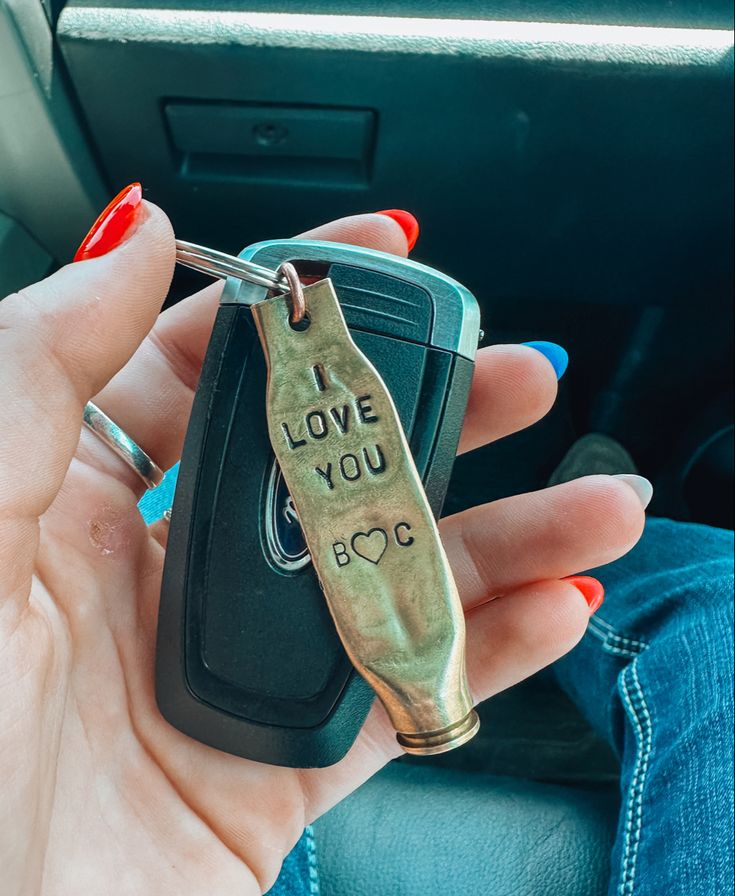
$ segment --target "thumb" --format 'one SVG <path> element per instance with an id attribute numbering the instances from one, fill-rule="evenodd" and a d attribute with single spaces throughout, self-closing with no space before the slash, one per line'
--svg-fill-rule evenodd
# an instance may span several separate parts
<path id="1" fill-rule="evenodd" d="M 84 404 L 128 361 L 155 322 L 169 287 L 175 261 L 174 235 L 168 219 L 159 208 L 142 200 L 140 185 L 133 184 L 117 197 L 99 218 L 77 256 L 85 259 L 63 268 L 50 277 L 0 302 L 0 516 L 37 516 L 45 511 L 60 487 L 78 441 Z"/>

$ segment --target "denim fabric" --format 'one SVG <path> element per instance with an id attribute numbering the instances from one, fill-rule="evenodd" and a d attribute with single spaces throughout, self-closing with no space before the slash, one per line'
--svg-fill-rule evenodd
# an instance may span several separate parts
<path id="1" fill-rule="evenodd" d="M 268 896 L 319 896 L 319 882 L 313 833 L 311 828 L 307 828 L 293 850 L 286 858 L 277 881 L 268 892 Z M 150 523 L 160 518 L 166 509 L 172 506 L 178 470 L 178 464 L 167 472 L 163 482 L 157 488 L 145 493 L 139 504 L 139 508 L 146 522 Z"/>
<path id="2" fill-rule="evenodd" d="M 276 882 L 266 896 L 319 896 L 320 889 L 313 831 L 308 826 L 301 838 L 286 859 Z"/>
<path id="3" fill-rule="evenodd" d="M 606 601 L 590 622 L 588 633 L 578 647 L 553 667 L 558 680 L 598 730 L 608 739 L 620 756 L 622 806 L 612 858 L 610 896 L 725 896 L 733 891 L 733 533 L 701 526 L 651 519 L 641 543 L 628 556 L 593 573 L 606 585 Z"/>

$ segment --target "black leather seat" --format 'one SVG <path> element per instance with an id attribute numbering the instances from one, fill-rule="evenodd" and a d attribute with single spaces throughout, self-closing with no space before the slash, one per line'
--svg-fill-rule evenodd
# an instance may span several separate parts
<path id="1" fill-rule="evenodd" d="M 475 739 L 460 750 L 430 760 L 407 758 L 393 763 L 315 825 L 323 896 L 409 896 L 438 893 L 480 894 L 499 896 L 602 896 L 607 892 L 610 850 L 618 817 L 617 763 L 609 748 L 598 738 L 549 675 L 539 675 L 481 706 L 482 729 Z"/>

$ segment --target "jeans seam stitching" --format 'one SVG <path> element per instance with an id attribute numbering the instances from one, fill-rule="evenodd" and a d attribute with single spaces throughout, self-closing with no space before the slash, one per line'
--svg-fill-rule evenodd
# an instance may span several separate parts
<path id="1" fill-rule="evenodd" d="M 307 856 L 309 892 L 310 896 L 320 896 L 320 888 L 314 836 L 312 826 L 307 826 L 305 830 L 306 836 Z"/>
<path id="2" fill-rule="evenodd" d="M 639 645 L 646 646 L 648 644 L 640 639 L 629 636 L 625 636 L 619 633 L 614 626 L 599 615 L 595 615 L 591 620 L 594 625 L 601 627 L 604 631 L 608 632 L 611 638 Z"/>
<path id="3" fill-rule="evenodd" d="M 611 625 L 603 620 L 593 617 L 590 621 L 588 629 L 592 635 L 602 642 L 602 649 L 612 654 L 632 658 L 637 657 L 648 645 L 642 640 L 621 635 L 616 632 Z"/>
<path id="4" fill-rule="evenodd" d="M 616 632 L 611 626 L 605 627 L 601 633 L 602 635 L 603 632 L 606 638 L 619 643 L 631 645 L 633 648 L 642 649 L 647 646 L 646 642 L 635 638 L 624 636 Z"/>
<path id="5" fill-rule="evenodd" d="M 622 876 L 618 892 L 620 896 L 632 896 L 634 891 L 638 852 L 642 827 L 643 793 L 653 745 L 652 720 L 638 675 L 636 658 L 621 674 L 621 687 L 623 699 L 633 723 L 637 744 L 637 752 L 635 769 L 630 788 L 630 794 L 625 823 L 625 845 L 622 863 Z M 640 704 L 641 716 L 635 705 L 630 693 L 626 676 L 632 678 L 632 685 L 635 689 L 636 702 Z"/>
<path id="6" fill-rule="evenodd" d="M 624 648 L 620 648 L 607 644 L 603 644 L 603 650 L 611 655 L 623 657 L 627 659 L 634 659 L 640 655 L 641 650 L 632 650 Z"/>

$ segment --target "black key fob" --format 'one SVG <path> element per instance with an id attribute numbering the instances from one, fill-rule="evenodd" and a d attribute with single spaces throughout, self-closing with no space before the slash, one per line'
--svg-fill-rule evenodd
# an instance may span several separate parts
<path id="1" fill-rule="evenodd" d="M 269 444 L 265 405 L 266 367 L 248 304 L 267 297 L 264 288 L 230 279 L 224 290 L 194 402 L 178 478 L 167 549 L 159 615 L 156 674 L 157 701 L 165 718 L 181 731 L 209 745 L 246 758 L 289 767 L 323 767 L 339 761 L 354 742 L 375 695 L 354 670 L 339 639 L 314 572 L 294 507 Z M 240 256 L 272 269 L 290 260 L 304 280 L 330 277 L 355 342 L 377 368 L 391 392 L 434 514 L 440 515 L 465 413 L 479 333 L 479 309 L 473 296 L 460 284 L 421 264 L 363 248 L 324 242 L 284 240 L 260 243 L 246 249 Z"/>

